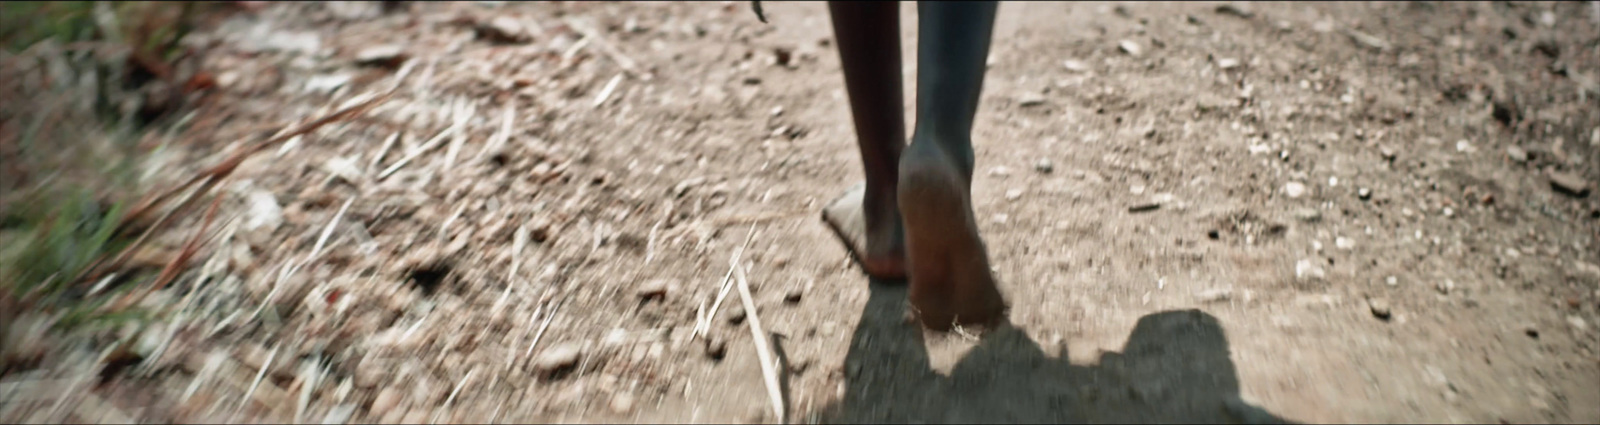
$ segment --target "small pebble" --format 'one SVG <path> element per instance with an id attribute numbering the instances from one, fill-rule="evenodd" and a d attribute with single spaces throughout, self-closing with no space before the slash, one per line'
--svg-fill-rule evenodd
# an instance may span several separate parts
<path id="1" fill-rule="evenodd" d="M 1296 278 L 1308 281 L 1320 281 L 1326 278 L 1326 272 L 1314 262 L 1309 259 L 1301 259 L 1296 263 L 1295 270 Z"/>
<path id="2" fill-rule="evenodd" d="M 1398 284 L 1398 280 L 1396 276 L 1387 276 L 1385 279 L 1385 283 L 1390 286 L 1395 286 Z"/>
<path id="3" fill-rule="evenodd" d="M 1232 292 L 1230 288 L 1214 288 L 1195 293 L 1195 298 L 1202 303 L 1209 303 L 1225 301 L 1231 298 Z"/>
<path id="4" fill-rule="evenodd" d="M 1553 189 L 1567 195 L 1580 198 L 1587 196 L 1590 190 L 1586 181 L 1580 176 L 1573 174 L 1554 171 L 1549 171 L 1547 176 Z"/>
<path id="5" fill-rule="evenodd" d="M 803 296 L 803 289 L 798 288 L 794 288 L 789 290 L 784 296 L 783 300 L 787 303 L 793 304 L 800 302 Z"/>
<path id="6" fill-rule="evenodd" d="M 1035 170 L 1040 173 L 1045 174 L 1049 174 L 1053 172 L 1053 163 L 1047 158 L 1041 158 L 1035 165 Z"/>
<path id="7" fill-rule="evenodd" d="M 1215 12 L 1219 14 L 1235 16 L 1236 17 L 1248 19 L 1254 16 L 1253 12 L 1251 10 L 1239 5 L 1231 4 L 1224 4 L 1216 7 Z"/>
<path id="8" fill-rule="evenodd" d="M 705 352 L 708 358 L 715 360 L 721 360 L 725 357 L 727 350 L 727 345 L 725 340 L 717 336 L 710 336 L 705 341 Z"/>
<path id="9" fill-rule="evenodd" d="M 1583 318 L 1573 315 L 1569 315 L 1566 319 L 1571 327 L 1573 327 L 1576 331 L 1583 332 L 1587 330 L 1588 325 Z"/>
<path id="10" fill-rule="evenodd" d="M 539 355 L 535 357 L 532 364 L 536 372 L 548 376 L 567 368 L 575 366 L 582 355 L 582 347 L 576 343 L 565 343 L 543 349 Z"/>
<path id="11" fill-rule="evenodd" d="M 1436 284 L 1436 290 L 1441 294 L 1448 294 L 1453 291 L 1455 287 L 1455 283 L 1451 279 L 1446 279 Z"/>
<path id="12" fill-rule="evenodd" d="M 1024 192 L 1022 189 L 1018 188 L 1019 189 L 1012 189 L 1008 190 L 1005 194 L 1005 199 L 1009 201 L 1015 201 L 1019 199 L 1023 196 Z"/>
<path id="13" fill-rule="evenodd" d="M 675 279 L 649 279 L 642 283 L 636 290 L 636 295 L 643 300 L 664 299 L 671 289 L 677 286 Z"/>
<path id="14" fill-rule="evenodd" d="M 1391 308 L 1387 300 L 1383 298 L 1370 298 L 1367 300 L 1371 314 L 1380 319 L 1386 321 L 1390 318 L 1392 313 Z"/>
<path id="15" fill-rule="evenodd" d="M 1232 58 L 1221 58 L 1216 61 L 1217 66 L 1221 69 L 1226 70 L 1237 68 L 1240 64 L 1239 60 Z"/>
<path id="16" fill-rule="evenodd" d="M 1088 71 L 1090 68 L 1088 64 L 1079 60 L 1069 59 L 1062 62 L 1065 69 L 1071 72 L 1078 73 Z"/>
<path id="17" fill-rule="evenodd" d="M 1137 57 L 1142 55 L 1143 51 L 1141 46 L 1137 43 L 1131 40 L 1123 40 L 1118 43 L 1118 50 L 1128 55 Z"/>
<path id="18" fill-rule="evenodd" d="M 1395 160 L 1397 156 L 1397 152 L 1392 148 L 1388 146 L 1380 146 L 1380 155 L 1383 159 L 1387 161 L 1391 161 Z"/>
<path id="19" fill-rule="evenodd" d="M 381 389 L 372 403 L 369 411 L 369 415 L 381 417 L 385 415 L 397 407 L 401 399 L 400 391 L 396 387 L 391 386 Z"/>
<path id="20" fill-rule="evenodd" d="M 614 413 L 623 414 L 632 411 L 635 403 L 634 397 L 632 394 L 624 392 L 613 396 L 609 406 Z"/>
<path id="21" fill-rule="evenodd" d="M 1373 194 L 1369 188 L 1362 187 L 1364 188 L 1359 188 L 1357 194 L 1359 199 L 1364 200 L 1369 200 Z"/>
<path id="22" fill-rule="evenodd" d="M 370 64 L 389 66 L 397 65 L 406 59 L 403 47 L 398 45 L 379 45 L 362 49 L 356 54 L 355 59 L 357 63 L 365 65 Z"/>
<path id="23" fill-rule="evenodd" d="M 1312 208 L 1302 208 L 1294 211 L 1294 216 L 1299 220 L 1306 223 L 1314 223 L 1320 221 L 1323 216 L 1319 210 Z"/>
<path id="24" fill-rule="evenodd" d="M 1017 101 L 1019 106 L 1024 107 L 1030 107 L 1042 105 L 1044 104 L 1046 100 L 1043 95 L 1033 92 L 1027 92 L 1020 95 Z"/>
<path id="25" fill-rule="evenodd" d="M 1002 166 L 996 166 L 989 169 L 988 173 L 990 176 L 1001 177 L 1007 177 L 1011 175 L 1011 171 L 1008 167 Z"/>
<path id="26" fill-rule="evenodd" d="M 746 312 L 742 307 L 734 306 L 729 312 L 727 320 L 731 325 L 738 325 L 743 323 L 747 316 Z"/>
<path id="27" fill-rule="evenodd" d="M 1156 202 L 1145 202 L 1132 205 L 1127 208 L 1130 213 L 1137 213 L 1153 211 L 1160 208 L 1160 204 Z"/>
<path id="28" fill-rule="evenodd" d="M 1304 184 L 1297 182 L 1289 182 L 1284 186 L 1283 190 L 1286 195 L 1291 198 L 1297 198 L 1305 194 L 1306 188 Z"/>
<path id="29" fill-rule="evenodd" d="M 1336 237 L 1335 242 L 1336 247 L 1342 250 L 1352 250 L 1355 246 L 1355 242 L 1351 239 L 1344 237 Z"/>
<path id="30" fill-rule="evenodd" d="M 995 214 L 991 219 L 993 223 L 998 224 L 1006 224 L 1009 219 L 1009 214 Z"/>
<path id="31" fill-rule="evenodd" d="M 1518 162 L 1526 162 L 1528 159 L 1528 153 L 1523 149 L 1517 146 L 1507 146 L 1507 156 L 1512 160 Z"/>

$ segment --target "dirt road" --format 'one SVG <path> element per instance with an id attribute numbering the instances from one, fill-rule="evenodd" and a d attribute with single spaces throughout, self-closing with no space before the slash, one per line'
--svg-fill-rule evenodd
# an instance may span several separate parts
<path id="1" fill-rule="evenodd" d="M 820 208 L 862 177 L 824 4 L 764 2 L 770 24 L 759 24 L 745 3 L 577 3 L 420 3 L 392 15 L 364 5 L 278 4 L 222 24 L 205 43 L 221 88 L 184 133 L 201 142 L 177 146 L 153 166 L 180 177 L 266 125 L 304 119 L 353 96 L 401 84 L 396 97 L 361 120 L 320 131 L 246 163 L 226 207 L 240 220 L 217 241 L 212 262 L 181 280 L 165 297 L 185 313 L 162 326 L 171 343 L 100 392 L 141 421 L 334 420 L 395 422 L 775 422 L 747 322 L 755 318 L 777 337 L 785 410 L 794 422 L 1600 422 L 1600 194 L 1600 25 L 1590 3 L 1257 3 L 1219 10 L 1219 3 L 1003 3 L 974 140 L 978 156 L 974 200 L 1014 325 L 981 334 L 925 334 L 904 319 L 904 287 L 867 281 L 820 220 Z M 694 335 L 699 312 L 710 310 L 736 251 L 758 307 L 745 313 L 735 290 L 710 322 L 708 338 Z M 915 6 L 905 3 L 905 58 L 915 57 Z"/>

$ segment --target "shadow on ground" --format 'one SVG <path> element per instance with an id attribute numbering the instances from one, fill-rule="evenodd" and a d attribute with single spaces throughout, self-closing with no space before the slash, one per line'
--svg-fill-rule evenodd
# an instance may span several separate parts
<path id="1" fill-rule="evenodd" d="M 1215 317 L 1197 310 L 1159 312 L 1140 318 L 1122 353 L 1104 353 L 1096 366 L 1072 366 L 1064 352 L 1052 358 L 1019 329 L 1007 324 L 990 331 L 944 376 L 931 369 L 920 328 L 905 320 L 906 289 L 902 283 L 873 281 L 860 324 L 854 332 L 845 366 L 846 394 L 839 402 L 821 408 L 817 417 L 831 423 L 1253 423 L 1287 423 L 1284 419 L 1240 401 L 1237 377 L 1222 328 Z"/>

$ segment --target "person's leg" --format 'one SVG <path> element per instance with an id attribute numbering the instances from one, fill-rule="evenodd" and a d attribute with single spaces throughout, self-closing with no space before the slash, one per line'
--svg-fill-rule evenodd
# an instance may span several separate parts
<path id="1" fill-rule="evenodd" d="M 1000 317 L 1007 307 L 993 280 L 986 251 L 978 231 L 971 205 L 971 183 L 974 167 L 971 132 L 982 88 L 986 61 L 997 8 L 996 2 L 919 2 L 919 32 L 916 122 L 911 145 L 904 152 L 899 165 L 898 202 L 905 226 L 911 302 L 925 327 L 942 330 L 953 324 L 987 323 Z"/>
<path id="2" fill-rule="evenodd" d="M 864 252 L 854 252 L 866 272 L 873 277 L 897 279 L 906 277 L 904 234 L 896 201 L 899 161 L 905 142 L 905 121 L 903 108 L 902 67 L 898 2 L 829 2 L 829 8 L 842 65 L 853 119 L 864 169 L 866 187 L 861 208 L 865 223 Z"/>

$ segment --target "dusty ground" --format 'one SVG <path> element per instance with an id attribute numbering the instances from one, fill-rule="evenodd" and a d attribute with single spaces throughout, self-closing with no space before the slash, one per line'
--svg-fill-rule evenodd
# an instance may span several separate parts
<path id="1" fill-rule="evenodd" d="M 180 307 L 141 344 L 144 362 L 95 387 L 78 356 L 7 378 L 6 417 L 34 421 L 88 421 L 86 393 L 114 407 L 90 409 L 140 421 L 571 422 L 774 422 L 751 333 L 734 294 L 711 322 L 709 341 L 693 334 L 698 312 L 709 308 L 739 247 L 762 325 L 777 336 L 787 417 L 796 422 L 1600 422 L 1600 194 L 1600 23 L 1593 3 L 1255 3 L 1244 13 L 1218 11 L 1216 3 L 1004 3 L 975 136 L 979 168 L 973 198 L 1015 325 L 980 334 L 925 334 L 904 320 L 904 287 L 867 281 L 819 219 L 820 208 L 861 177 L 824 4 L 767 2 L 768 25 L 757 22 L 745 3 L 418 3 L 386 15 L 372 5 L 282 3 L 226 22 L 201 39 L 220 86 L 191 119 L 185 142 L 166 149 L 152 165 L 154 183 L 174 180 L 292 122 L 308 120 L 355 96 L 400 86 L 397 96 L 359 120 L 330 127 L 253 158 L 229 183 L 226 226 L 207 261 L 155 301 Z M 398 47 L 404 67 L 357 63 L 386 45 Z M 915 54 L 915 6 L 904 4 L 906 58 Z"/>

